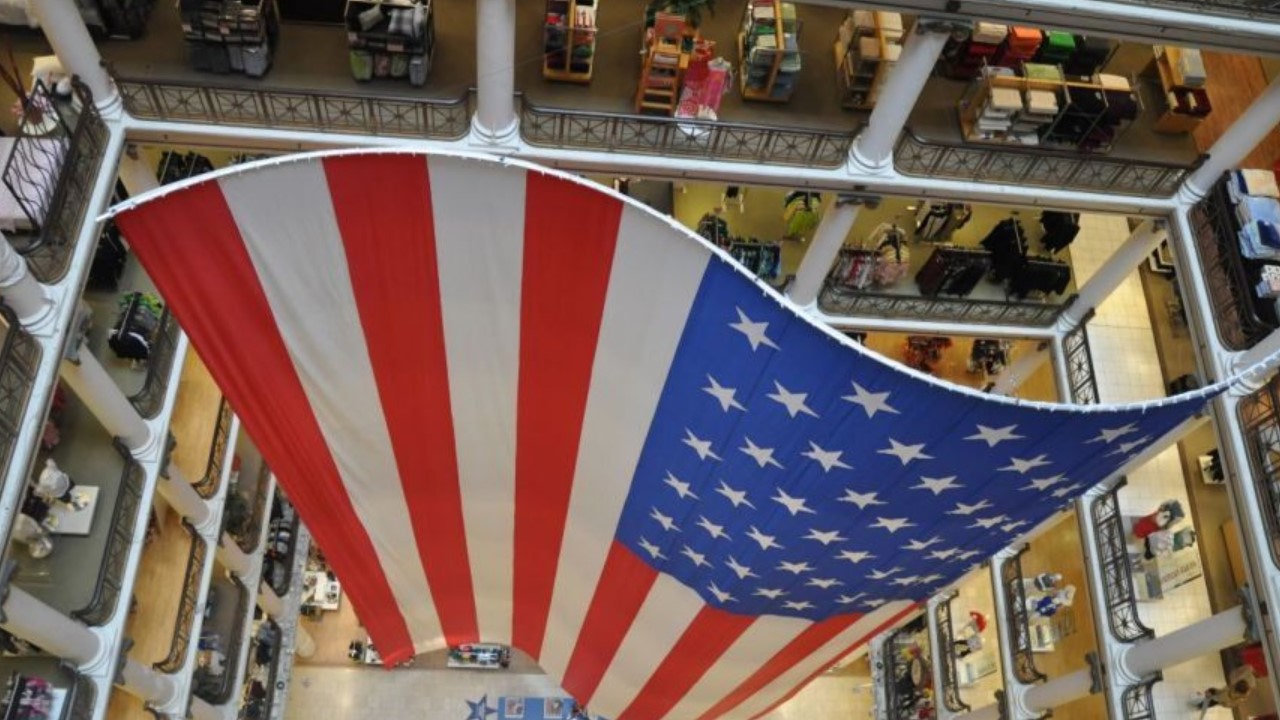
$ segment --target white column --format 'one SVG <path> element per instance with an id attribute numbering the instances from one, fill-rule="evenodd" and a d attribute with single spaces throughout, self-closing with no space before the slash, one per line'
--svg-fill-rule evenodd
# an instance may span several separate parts
<path id="1" fill-rule="evenodd" d="M 129 195 L 133 197 L 160 187 L 155 169 L 140 156 L 140 152 L 136 145 L 129 145 L 121 158 L 118 172 L 120 179 Z"/>
<path id="2" fill-rule="evenodd" d="M 826 210 L 803 257 L 793 282 L 787 294 L 791 300 L 801 307 L 813 305 L 831 268 L 852 228 L 860 209 L 860 201 L 838 197 Z"/>
<path id="3" fill-rule="evenodd" d="M 1153 639 L 1128 645 L 1121 656 L 1121 662 L 1125 670 L 1135 677 L 1141 678 L 1153 673 L 1242 642 L 1247 636 L 1247 626 L 1242 607 L 1236 607 Z"/>
<path id="4" fill-rule="evenodd" d="M 997 720 L 1001 717 L 1000 706 L 997 704 L 990 704 L 966 713 L 952 716 L 952 720 Z"/>
<path id="5" fill-rule="evenodd" d="M 516 0 L 476 0 L 477 8 L 476 26 L 479 30 L 476 39 L 477 61 L 477 104 L 472 124 L 476 135 L 485 143 L 500 144 L 514 140 L 518 127 L 518 119 L 515 110 L 515 72 Z"/>
<path id="6" fill-rule="evenodd" d="M 999 373 L 992 389 L 992 394 L 1007 396 L 1013 395 L 1025 381 L 1052 358 L 1052 343 L 1046 340 L 1039 343 L 1036 347 L 1021 353 Z"/>
<path id="7" fill-rule="evenodd" d="M 46 292 L 45 287 L 30 274 L 25 258 L 14 249 L 4 235 L 0 232 L 0 295 L 14 311 L 23 328 L 33 333 L 43 332 L 54 320 L 53 302 Z"/>
<path id="8" fill-rule="evenodd" d="M 855 164 L 873 172 L 887 169 L 891 164 L 892 150 L 931 74 L 938 58 L 949 36 L 950 27 L 944 32 L 931 26 L 930 19 L 920 18 L 905 42 L 898 61 L 893 66 L 884 82 L 866 127 L 855 140 L 851 156 Z"/>
<path id="9" fill-rule="evenodd" d="M 1022 703 L 1036 715 L 1090 694 L 1093 684 L 1091 669 L 1086 668 L 1069 674 L 1055 678 L 1044 683 L 1035 685 L 1026 690 Z"/>
<path id="10" fill-rule="evenodd" d="M 214 706 L 193 695 L 190 710 L 190 715 L 193 720 L 228 720 L 233 717 L 226 706 Z"/>
<path id="11" fill-rule="evenodd" d="M 1076 300 L 1062 314 L 1058 322 L 1060 329 L 1067 330 L 1077 325 L 1111 295 L 1169 235 L 1165 221 L 1148 219 L 1141 223 L 1109 258 L 1078 288 Z"/>
<path id="12" fill-rule="evenodd" d="M 274 618 L 280 618 L 284 613 L 284 600 L 263 580 L 259 585 L 258 602 L 265 612 Z"/>
<path id="13" fill-rule="evenodd" d="M 176 698 L 177 687 L 174 677 L 144 665 L 131 658 L 127 658 L 121 672 L 120 685 L 125 691 L 138 697 L 147 703 L 159 707 L 167 706 Z"/>
<path id="14" fill-rule="evenodd" d="M 41 648 L 50 654 L 81 666 L 88 665 L 99 661 L 104 649 L 101 639 L 89 628 L 46 604 L 10 582 L 3 608 L 4 619 L 0 626 L 13 635 Z"/>
<path id="15" fill-rule="evenodd" d="M 171 507 L 180 513 L 199 531 L 212 518 L 212 513 L 207 502 L 198 494 L 176 466 L 171 462 L 164 473 L 160 473 L 157 485 L 157 490 Z"/>
<path id="16" fill-rule="evenodd" d="M 242 551 L 234 539 L 228 534 L 224 533 L 216 549 L 216 557 L 223 566 L 242 579 L 251 573 L 252 567 L 252 560 L 250 556 Z"/>
<path id="17" fill-rule="evenodd" d="M 87 346 L 82 343 L 78 353 L 78 362 L 74 363 L 64 359 L 61 364 L 61 375 L 77 396 L 112 435 L 120 438 L 128 448 L 136 452 L 146 447 L 152 438 L 152 431 Z"/>
<path id="18" fill-rule="evenodd" d="M 121 101 L 118 91 L 102 64 L 102 59 L 89 33 L 76 3 L 65 0 L 28 0 L 27 7 L 39 22 L 43 32 L 63 67 L 70 73 L 79 77 L 92 93 L 94 103 L 103 114 L 113 114 L 119 108 Z"/>
<path id="19" fill-rule="evenodd" d="M 1193 199 L 1198 199 L 1204 196 L 1226 171 L 1239 166 L 1257 145 L 1261 143 L 1280 120 L 1280 79 L 1275 79 L 1259 96 L 1212 145 L 1208 152 L 1209 158 L 1187 178 L 1183 191 Z"/>
<path id="20" fill-rule="evenodd" d="M 308 658 L 314 655 L 316 648 L 315 642 L 303 625 L 299 622 L 296 627 L 295 652 L 296 655 L 303 658 Z"/>

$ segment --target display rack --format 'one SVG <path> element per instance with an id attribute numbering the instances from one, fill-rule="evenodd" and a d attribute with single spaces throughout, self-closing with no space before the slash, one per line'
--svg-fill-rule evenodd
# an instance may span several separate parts
<path id="1" fill-rule="evenodd" d="M 481 643 L 472 643 L 449 648 L 446 664 L 448 668 L 463 669 L 480 669 L 493 670 L 506 669 L 510 663 L 510 648 L 504 645 Z"/>
<path id="2" fill-rule="evenodd" d="M 698 40 L 697 31 L 688 26 L 683 16 L 665 13 L 657 13 L 653 25 L 645 30 L 644 41 L 644 60 L 635 101 L 635 112 L 642 113 L 673 115 L 678 103 L 683 75 L 689 64 L 691 50 Z"/>
<path id="3" fill-rule="evenodd" d="M 857 10 L 850 13 L 838 32 L 834 47 L 834 52 L 842 93 L 842 104 L 846 109 L 868 110 L 873 107 L 889 71 L 896 62 L 902 50 L 903 26 L 901 15 L 893 12 Z"/>
<path id="4" fill-rule="evenodd" d="M 747 100 L 775 102 L 789 102 L 803 65 L 798 42 L 799 26 L 795 4 L 778 0 L 748 0 L 743 26 L 738 38 L 741 71 L 740 80 L 743 98 Z"/>
<path id="5" fill-rule="evenodd" d="M 1198 50 L 1187 50 L 1171 46 L 1153 46 L 1155 64 L 1163 90 L 1164 112 L 1153 125 L 1154 132 L 1169 134 L 1182 134 L 1194 131 L 1212 111 L 1211 101 L 1205 88 L 1206 79 L 1203 63 Z"/>
<path id="6" fill-rule="evenodd" d="M 196 70 L 221 73 L 241 72 L 252 77 L 261 77 L 269 70 L 278 29 L 278 21 L 274 0 L 179 0 L 180 18 L 192 65 Z"/>
<path id="7" fill-rule="evenodd" d="M 543 75 L 547 80 L 583 83 L 590 83 L 592 76 L 596 49 L 597 27 L 596 21 L 597 5 L 596 0 L 547 0 L 544 39 L 544 52 Z"/>
<path id="8" fill-rule="evenodd" d="M 348 0 L 345 12 L 352 76 L 359 81 L 366 81 L 376 78 L 406 78 L 413 86 L 423 86 L 431 68 L 435 48 L 434 7 L 430 0 Z"/>

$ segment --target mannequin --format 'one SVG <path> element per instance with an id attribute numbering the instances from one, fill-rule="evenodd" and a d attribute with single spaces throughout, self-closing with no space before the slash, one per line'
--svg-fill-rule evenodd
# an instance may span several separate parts
<path id="1" fill-rule="evenodd" d="M 1152 533 L 1167 528 L 1185 517 L 1185 512 L 1178 500 L 1167 500 L 1160 505 L 1155 512 L 1137 519 L 1133 526 L 1133 534 L 1135 538 L 1142 540 Z"/>
<path id="2" fill-rule="evenodd" d="M 1027 597 L 1027 609 L 1030 614 L 1043 618 L 1049 618 L 1055 615 L 1059 610 L 1071 607 L 1073 603 L 1076 590 L 1075 585 L 1068 585 L 1052 593 L 1035 594 Z"/>
<path id="3" fill-rule="evenodd" d="M 39 497 L 29 494 L 14 522 L 12 533 L 13 540 L 21 544 L 26 545 L 31 556 L 37 559 L 46 557 L 54 551 L 54 544 L 49 535 L 46 524 L 50 518 L 47 504 Z"/>
<path id="4" fill-rule="evenodd" d="M 85 503 L 74 491 L 76 484 L 64 470 L 60 469 L 53 457 L 45 460 L 45 466 L 38 477 L 35 489 L 35 494 L 49 503 L 60 502 L 67 504 L 78 510 L 83 508 Z"/>

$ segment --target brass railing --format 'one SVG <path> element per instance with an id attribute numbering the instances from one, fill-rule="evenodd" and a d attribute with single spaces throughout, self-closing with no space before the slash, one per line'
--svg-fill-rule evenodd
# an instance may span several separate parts
<path id="1" fill-rule="evenodd" d="M 184 519 L 183 526 L 189 535 L 191 544 L 189 552 L 170 650 L 164 659 L 154 664 L 155 669 L 167 673 L 175 673 L 182 669 L 189 651 L 208 550 L 208 543 Z"/>
<path id="2" fill-rule="evenodd" d="M 1093 315 L 1092 310 L 1086 318 L 1064 335 L 1062 341 L 1068 379 L 1070 384 L 1069 391 L 1071 402 L 1078 404 L 1098 404 L 1100 400 L 1086 328 L 1089 320 Z"/>
<path id="3" fill-rule="evenodd" d="M 961 298 L 927 297 L 847 290 L 828 282 L 819 296 L 818 305 L 823 312 L 831 315 L 948 321 L 1007 325 L 1048 327 L 1054 324 L 1065 308 L 1065 304 L 1022 301 L 1004 301 Z"/>
<path id="4" fill-rule="evenodd" d="M 1266 385 L 1240 401 L 1238 415 L 1247 442 L 1250 468 L 1248 475 L 1253 481 L 1262 504 L 1261 511 L 1269 541 L 1273 563 L 1280 565 L 1280 376 L 1272 378 Z"/>
<path id="5" fill-rule="evenodd" d="M 1032 684 L 1045 680 L 1046 676 L 1036 668 L 1031 641 L 1029 616 L 1020 559 L 1028 547 L 1024 545 L 1015 556 L 1004 561 L 1001 567 L 1001 585 L 1005 595 L 1006 616 L 1004 619 L 1011 634 L 1011 649 L 1013 656 L 1013 674 L 1018 681 L 1027 684 Z"/>
<path id="6" fill-rule="evenodd" d="M 1126 533 L 1118 504 L 1117 493 L 1128 481 L 1122 477 L 1118 484 L 1108 492 L 1093 501 L 1089 509 L 1094 523 L 1098 560 L 1102 568 L 1103 589 L 1107 614 L 1112 635 L 1121 642 L 1130 643 L 1152 637 L 1154 632 L 1143 624 L 1139 616 L 1133 582 L 1133 575 L 1127 548 Z"/>
<path id="7" fill-rule="evenodd" d="M 6 325 L 3 343 L 0 347 L 0 468 L 7 468 L 11 460 L 16 439 L 21 427 L 42 353 L 39 343 L 23 330 L 13 311 L 6 305 L 0 302 L 0 322 Z"/>
<path id="8" fill-rule="evenodd" d="M 128 449 L 117 439 L 113 444 L 123 460 L 124 466 L 115 504 L 111 514 L 110 527 L 93 595 L 88 605 L 71 613 L 73 617 L 89 625 L 102 625 L 109 621 L 117 607 L 123 587 L 124 577 L 136 525 L 140 513 L 145 474 Z"/>
<path id="9" fill-rule="evenodd" d="M 941 660 L 939 668 L 943 687 L 936 689 L 946 709 L 953 713 L 964 713 L 972 709 L 960 698 L 958 675 L 956 661 L 951 604 L 952 596 L 934 606 L 934 621 L 938 631 L 938 638 L 942 646 L 937 655 Z"/>
<path id="10" fill-rule="evenodd" d="M 163 312 L 152 343 L 151 351 L 148 358 L 146 375 L 142 388 L 128 399 L 145 419 L 153 419 L 161 409 L 172 372 L 180 333 L 180 329 L 175 319 L 166 307 Z"/>
<path id="11" fill-rule="evenodd" d="M 212 497 L 217 493 L 223 472 L 223 466 L 227 452 L 227 447 L 230 437 L 233 415 L 231 407 L 225 397 L 220 400 L 217 419 L 204 475 L 196 482 L 192 483 L 193 487 L 201 497 L 207 499 Z"/>
<path id="12" fill-rule="evenodd" d="M 456 140 L 465 136 L 470 130 L 469 93 L 447 100 L 407 96 L 365 95 L 301 89 L 276 89 L 259 87 L 229 86 L 123 77 L 117 77 L 116 82 L 121 92 L 126 111 L 136 118 L 157 120 L 310 130 L 326 132 Z"/>
<path id="13" fill-rule="evenodd" d="M 946 142 L 921 138 L 908 127 L 898 139 L 894 153 L 894 167 L 904 175 L 1051 188 L 1062 188 L 1143 197 L 1169 197 L 1177 192 L 1187 174 L 1198 166 L 1199 162 L 1180 165 L 1144 160 L 1124 159 L 1049 149 Z"/>
<path id="14" fill-rule="evenodd" d="M 846 162 L 856 131 L 838 131 L 731 122 L 648 116 L 539 106 L 522 95 L 520 133 L 525 141 L 534 146 L 657 155 L 691 157 L 728 161 L 810 167 L 839 167 Z"/>

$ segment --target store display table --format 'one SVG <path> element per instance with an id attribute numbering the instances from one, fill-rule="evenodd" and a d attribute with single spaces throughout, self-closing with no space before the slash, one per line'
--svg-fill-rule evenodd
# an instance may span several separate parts
<path id="1" fill-rule="evenodd" d="M 79 510 L 65 503 L 55 503 L 50 507 L 49 514 L 54 520 L 51 524 L 51 533 L 62 535 L 88 536 L 91 531 L 95 512 L 100 490 L 98 486 L 77 485 L 72 493 L 83 501 L 83 505 Z"/>
<path id="2" fill-rule="evenodd" d="M 478 669 L 491 670 L 504 669 L 510 665 L 510 650 L 506 645 L 479 643 L 472 643 L 450 648 L 446 665 L 450 668 L 463 669 Z"/>
<path id="3" fill-rule="evenodd" d="M 508 697 L 499 697 L 497 701 L 498 711 L 497 720 L 570 720 L 574 701 L 568 698 Z"/>
<path id="4" fill-rule="evenodd" d="M 304 575 L 303 588 L 301 603 L 304 608 L 314 608 L 325 611 L 336 611 L 340 609 L 340 604 L 342 591 L 340 580 L 330 580 L 325 572 L 308 570 Z"/>

